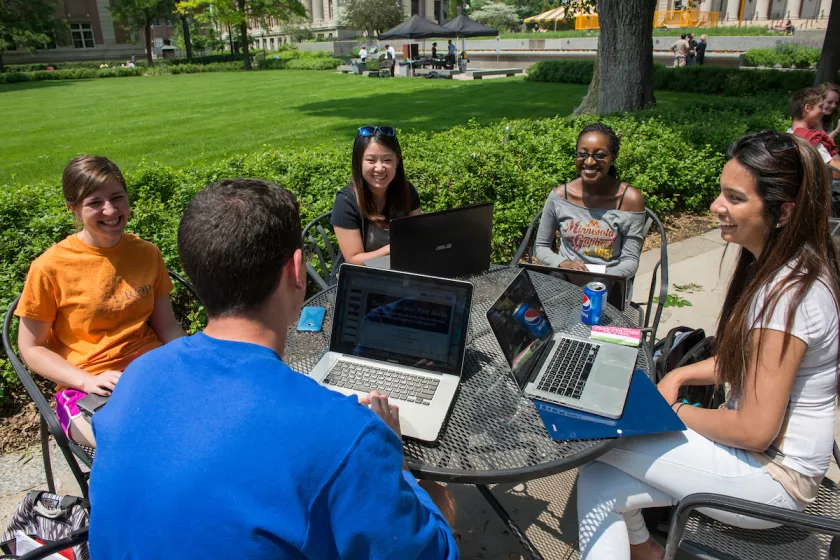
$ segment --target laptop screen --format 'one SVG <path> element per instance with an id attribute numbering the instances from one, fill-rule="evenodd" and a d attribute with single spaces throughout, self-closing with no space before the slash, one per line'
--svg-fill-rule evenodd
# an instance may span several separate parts
<path id="1" fill-rule="evenodd" d="M 330 350 L 335 352 L 457 375 L 461 373 L 468 329 L 472 287 L 470 283 L 431 277 L 427 277 L 392 271 L 347 265 L 343 265 L 340 272 Z"/>
<path id="2" fill-rule="evenodd" d="M 525 387 L 532 366 L 539 358 L 539 350 L 554 337 L 553 330 L 535 289 L 524 268 L 516 277 L 487 312 L 487 319 L 514 374 L 520 387 Z"/>

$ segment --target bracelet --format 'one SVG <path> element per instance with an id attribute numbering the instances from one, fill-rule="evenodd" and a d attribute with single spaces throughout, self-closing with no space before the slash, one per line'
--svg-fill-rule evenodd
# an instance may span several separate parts
<path id="1" fill-rule="evenodd" d="M 678 413 L 680 409 L 688 403 L 684 402 L 682 402 L 674 411 L 677 416 L 679 417 Z"/>

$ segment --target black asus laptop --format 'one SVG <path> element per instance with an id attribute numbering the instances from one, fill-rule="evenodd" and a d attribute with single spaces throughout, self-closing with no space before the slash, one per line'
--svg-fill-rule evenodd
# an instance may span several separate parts
<path id="1" fill-rule="evenodd" d="M 490 202 L 455 209 L 395 219 L 390 222 L 391 256 L 367 260 L 364 265 L 375 268 L 382 268 L 440 277 L 457 277 L 488 270 L 490 264 L 492 233 L 493 206 Z"/>

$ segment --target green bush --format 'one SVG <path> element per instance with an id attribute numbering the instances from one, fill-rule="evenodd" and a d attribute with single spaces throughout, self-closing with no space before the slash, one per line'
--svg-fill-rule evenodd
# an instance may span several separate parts
<path id="1" fill-rule="evenodd" d="M 306 57 L 302 57 L 289 61 L 286 65 L 286 69 L 311 70 L 334 70 L 344 62 L 340 59 L 336 58 Z"/>
<path id="2" fill-rule="evenodd" d="M 804 87 L 810 87 L 813 83 L 815 75 L 813 71 L 804 70 L 786 71 L 768 69 L 757 70 L 707 66 L 688 66 L 680 68 L 672 68 L 659 65 L 654 66 L 654 90 L 671 91 L 732 96 L 753 96 L 768 93 L 786 94 Z M 536 81 L 582 84 L 587 84 L 591 81 L 594 65 L 594 61 L 541 61 L 531 67 L 528 72 L 528 79 Z"/>
<path id="3" fill-rule="evenodd" d="M 778 65 L 784 68 L 788 68 L 795 67 L 799 69 L 806 69 L 810 68 L 818 63 L 821 53 L 821 49 L 795 43 L 785 43 L 777 46 L 773 49 L 754 49 L 748 50 L 745 54 L 745 60 L 748 66 L 756 66 L 773 67 Z"/>
<path id="4" fill-rule="evenodd" d="M 508 262 L 532 218 L 540 210 L 551 186 L 575 178 L 573 154 L 578 131 L 597 117 L 510 120 L 487 126 L 470 124 L 434 134 L 400 133 L 407 174 L 418 189 L 425 212 L 485 201 L 494 202 L 493 262 Z M 786 126 L 784 102 L 770 97 L 755 99 L 717 99 L 701 101 L 690 107 L 665 107 L 602 118 L 620 134 L 622 142 L 617 168 L 623 178 L 641 190 L 649 207 L 663 217 L 679 210 L 704 210 L 717 191 L 717 183 L 727 146 L 745 132 Z M 259 177 L 274 181 L 292 191 L 299 199 L 303 224 L 331 208 L 336 192 L 349 183 L 351 144 L 342 145 L 326 144 L 317 148 L 288 148 L 262 151 L 220 160 L 213 158 L 199 159 L 188 167 L 177 169 L 146 161 L 126 174 L 133 211 L 129 230 L 158 245 L 169 268 L 181 270 L 177 254 L 177 224 L 188 201 L 207 184 L 229 177 Z M 5 309 L 20 292 L 30 263 L 43 251 L 73 231 L 73 219 L 64 207 L 58 177 L 53 181 L 36 184 L 12 184 L 0 189 L 0 308 Z M 9 383 L 16 383 L 7 362 L 0 358 L 0 391 L 7 395 Z M 297 60 L 320 60 L 316 56 Z"/>

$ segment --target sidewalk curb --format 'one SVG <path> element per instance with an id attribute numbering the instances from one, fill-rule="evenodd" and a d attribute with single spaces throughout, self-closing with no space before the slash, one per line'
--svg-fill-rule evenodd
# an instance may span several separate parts
<path id="1" fill-rule="evenodd" d="M 720 235 L 720 229 L 716 228 L 705 233 L 672 244 L 668 244 L 667 249 L 669 266 L 711 251 L 717 250 L 726 245 Z M 641 256 L 636 276 L 652 272 L 655 265 L 660 259 L 661 251 L 659 247 L 645 252 Z"/>

